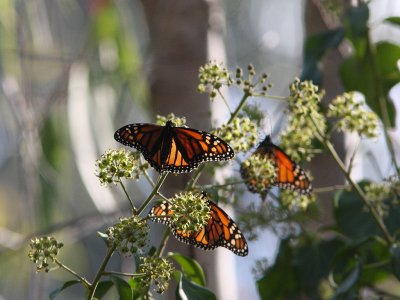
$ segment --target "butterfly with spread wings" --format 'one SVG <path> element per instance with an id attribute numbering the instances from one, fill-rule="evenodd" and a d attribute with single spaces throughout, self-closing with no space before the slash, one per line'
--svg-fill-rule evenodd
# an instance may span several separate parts
<path id="1" fill-rule="evenodd" d="M 209 161 L 231 160 L 234 156 L 234 151 L 225 141 L 209 133 L 185 127 L 174 127 L 172 121 L 167 121 L 165 126 L 141 123 L 127 125 L 117 130 L 114 135 L 115 140 L 127 146 L 135 148 L 141 152 L 146 160 L 160 173 L 165 171 L 169 172 L 180 173 L 190 172 L 202 162 Z"/>
<path id="2" fill-rule="evenodd" d="M 210 250 L 220 246 L 227 248 L 237 255 L 242 256 L 246 256 L 248 253 L 248 246 L 245 238 L 235 222 L 218 206 L 207 198 L 205 199 L 210 207 L 211 211 L 211 216 L 206 225 L 204 225 L 198 232 L 183 231 L 179 229 L 171 222 L 170 217 L 174 212 L 171 208 L 171 204 L 167 201 L 163 201 L 163 202 L 154 206 L 149 213 L 149 217 L 152 221 L 168 225 L 171 229 L 174 236 L 179 240 L 183 242 L 206 250 Z M 206 197 L 205 192 L 202 197 Z"/>
<path id="3" fill-rule="evenodd" d="M 282 188 L 289 189 L 293 191 L 296 191 L 302 194 L 309 194 L 312 190 L 312 185 L 304 170 L 296 163 L 280 148 L 274 144 L 272 142 L 270 135 L 267 135 L 252 155 L 258 155 L 272 160 L 276 167 L 276 178 L 275 182 L 271 182 L 271 185 L 276 185 Z M 255 181 L 251 181 L 246 180 L 246 170 L 242 165 L 240 171 L 243 179 L 245 179 L 249 191 L 256 192 Z"/>

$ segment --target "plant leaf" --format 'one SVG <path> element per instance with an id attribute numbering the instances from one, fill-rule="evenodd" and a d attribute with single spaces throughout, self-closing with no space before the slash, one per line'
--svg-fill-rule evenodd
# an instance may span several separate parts
<path id="1" fill-rule="evenodd" d="M 179 271 L 175 271 L 173 275 L 178 283 L 176 291 L 176 299 L 179 300 L 217 300 L 216 296 L 209 290 L 193 282 L 188 279 Z"/>
<path id="2" fill-rule="evenodd" d="M 400 17 L 394 16 L 393 17 L 389 17 L 384 20 L 385 21 L 390 23 L 394 25 L 400 26 Z"/>
<path id="3" fill-rule="evenodd" d="M 304 47 L 304 51 L 303 68 L 301 78 L 303 80 L 312 80 L 314 84 L 321 84 L 321 75 L 320 71 L 318 67 L 318 63 L 324 55 L 328 49 L 333 49 L 338 47 L 344 37 L 344 29 L 341 27 L 335 29 L 324 31 L 315 35 L 309 37 L 306 42 Z"/>
<path id="4" fill-rule="evenodd" d="M 173 258 L 181 267 L 182 271 L 186 278 L 202 286 L 206 285 L 205 277 L 203 269 L 197 261 L 193 259 L 178 253 L 171 253 L 167 256 Z"/>
<path id="5" fill-rule="evenodd" d="M 58 294 L 59 294 L 64 290 L 69 287 L 78 283 L 82 283 L 78 280 L 71 280 L 66 282 L 62 285 L 62 286 L 54 290 L 49 294 L 49 298 L 50 300 L 55 299 Z"/>
<path id="6" fill-rule="evenodd" d="M 96 290 L 94 296 L 97 299 L 101 299 L 108 291 L 113 285 L 114 284 L 112 281 L 108 280 L 107 281 L 103 281 L 99 282 L 96 288 Z"/>
<path id="7" fill-rule="evenodd" d="M 361 268 L 362 264 L 360 260 L 357 260 L 357 262 L 355 266 L 351 272 L 342 282 L 336 290 L 334 296 L 333 294 L 332 300 L 337 299 L 342 299 L 342 297 L 346 295 L 357 282 L 359 280 L 361 272 Z"/>
<path id="8" fill-rule="evenodd" d="M 118 295 L 119 293 L 120 300 L 132 300 L 133 298 L 133 294 L 132 289 L 129 283 L 122 279 L 116 276 L 110 276 L 111 281 L 113 282 L 117 289 Z"/>

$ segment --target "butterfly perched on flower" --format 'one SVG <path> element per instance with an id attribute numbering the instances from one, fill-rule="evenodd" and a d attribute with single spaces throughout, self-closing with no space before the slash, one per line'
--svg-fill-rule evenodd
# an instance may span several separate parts
<path id="1" fill-rule="evenodd" d="M 117 130 L 114 135 L 115 140 L 125 145 L 135 148 L 141 152 L 146 160 L 160 173 L 165 171 L 169 172 L 180 173 L 190 172 L 202 162 L 209 161 L 231 160 L 234 156 L 234 151 L 225 141 L 209 133 L 185 127 L 174 127 L 172 121 L 167 121 L 165 126 L 144 123 L 130 124 L 123 127 Z"/>
<path id="2" fill-rule="evenodd" d="M 274 166 L 272 179 L 268 179 L 264 182 L 266 191 L 272 185 L 276 185 L 282 188 L 298 192 L 302 194 L 309 194 L 312 190 L 312 185 L 304 170 L 296 163 L 279 147 L 272 143 L 271 137 L 268 134 L 265 139 L 260 144 L 250 158 L 254 158 L 254 156 L 258 156 L 258 158 L 269 160 L 272 164 Z M 242 163 L 240 171 L 241 175 L 250 191 L 255 193 L 260 192 L 259 189 L 258 182 L 264 180 L 262 172 L 255 175 L 250 175 L 251 170 L 249 166 L 244 163 Z"/>
<path id="3" fill-rule="evenodd" d="M 202 226 L 198 231 L 184 231 L 180 229 L 171 221 L 171 217 L 174 213 L 172 208 L 173 206 L 170 202 L 164 201 L 154 206 L 149 213 L 149 217 L 152 221 L 165 224 L 169 226 L 174 236 L 179 240 L 183 242 L 206 250 L 210 250 L 220 246 L 228 249 L 237 255 L 242 256 L 246 256 L 248 253 L 248 246 L 245 238 L 235 222 L 216 204 L 207 198 L 206 194 L 203 193 L 204 200 L 209 205 L 211 213 L 206 225 Z"/>

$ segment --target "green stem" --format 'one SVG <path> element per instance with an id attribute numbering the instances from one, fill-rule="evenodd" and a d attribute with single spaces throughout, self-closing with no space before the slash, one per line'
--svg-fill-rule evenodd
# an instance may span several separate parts
<path id="1" fill-rule="evenodd" d="M 200 176 L 205 166 L 204 164 L 201 164 L 194 172 L 193 176 L 191 178 L 188 182 L 186 186 L 185 190 L 189 190 L 193 188 Z"/>
<path id="2" fill-rule="evenodd" d="M 363 269 L 370 269 L 383 267 L 389 265 L 391 262 L 391 260 L 386 260 L 378 262 L 368 264 L 363 266 Z"/>
<path id="3" fill-rule="evenodd" d="M 244 106 L 247 99 L 250 95 L 251 94 L 245 93 L 244 94 L 239 104 L 236 109 L 231 115 L 230 119 L 228 120 L 227 124 L 231 123 L 234 119 L 235 118 L 236 118 L 240 111 Z"/>
<path id="4" fill-rule="evenodd" d="M 124 185 L 121 180 L 119 182 L 124 192 L 127 197 L 127 198 L 129 201 L 132 208 L 133 215 L 134 214 L 136 214 L 136 209 Z"/>
<path id="5" fill-rule="evenodd" d="M 167 228 L 162 239 L 160 244 L 155 254 L 155 256 L 161 257 L 168 241 L 170 233 L 170 229 L 168 228 Z"/>
<path id="6" fill-rule="evenodd" d="M 324 187 L 314 188 L 313 191 L 315 193 L 324 193 L 339 190 L 348 189 L 352 187 L 349 185 L 335 185 L 333 186 Z"/>
<path id="7" fill-rule="evenodd" d="M 324 145 L 329 151 L 331 155 L 336 162 L 350 184 L 360 197 L 364 204 L 368 209 L 371 213 L 374 219 L 378 226 L 381 230 L 386 240 L 390 245 L 394 243 L 394 239 L 393 238 L 388 231 L 382 219 L 378 213 L 373 206 L 371 206 L 365 194 L 359 185 L 355 182 L 354 182 L 346 168 L 333 146 L 332 143 L 323 137 L 323 133 L 317 125 L 311 114 L 310 118 L 314 125 L 315 129 L 318 134 L 316 135 L 320 142 L 324 144 Z"/>
<path id="8" fill-rule="evenodd" d="M 86 288 L 90 289 L 91 284 L 90 283 L 90 282 L 86 280 L 86 279 L 82 277 L 74 271 L 66 266 L 56 259 L 53 261 L 61 268 L 65 270 L 71 274 L 79 280 Z"/>
<path id="9" fill-rule="evenodd" d="M 140 215 L 150 202 L 156 194 L 157 194 L 160 187 L 161 186 L 168 175 L 168 172 L 166 172 L 160 176 L 158 181 L 150 195 L 148 197 L 139 209 L 138 208 L 137 214 Z"/>
<path id="10" fill-rule="evenodd" d="M 98 270 L 92 283 L 89 288 L 90 292 L 87 299 L 90 300 L 92 300 L 95 293 L 95 291 L 102 275 L 108 262 L 110 259 L 116 248 L 116 246 L 114 246 L 109 248 L 108 247 L 107 253 L 103 260 L 103 261 Z"/>
<path id="11" fill-rule="evenodd" d="M 381 113 L 383 125 L 385 139 L 388 147 L 388 149 L 391 155 L 392 161 L 395 167 L 398 177 L 400 177 L 400 169 L 396 159 L 396 156 L 392 140 L 389 135 L 388 129 L 390 126 L 390 119 L 387 107 L 386 100 L 386 96 L 383 90 L 382 85 L 383 87 L 382 78 L 376 58 L 377 57 L 376 50 L 373 46 L 368 33 L 367 35 L 367 50 L 371 60 L 372 74 L 374 78 L 375 89 L 376 93 L 374 98 L 374 100 L 378 100 L 379 104 L 379 108 Z"/>
<path id="12" fill-rule="evenodd" d="M 162 198 L 167 201 L 169 201 L 169 198 L 168 198 L 161 193 L 159 192 L 157 192 L 157 196 L 161 197 Z"/>
<path id="13" fill-rule="evenodd" d="M 105 271 L 101 274 L 104 275 L 111 275 L 124 276 L 134 278 L 140 278 L 145 276 L 147 274 L 143 273 L 137 273 L 133 274 L 131 273 L 127 273 L 111 271 Z"/>
<path id="14" fill-rule="evenodd" d="M 247 181 L 235 181 L 237 182 L 232 182 L 224 184 L 218 185 L 205 185 L 202 187 L 207 188 L 220 188 L 236 185 L 242 184 L 246 182 Z"/>
<path id="15" fill-rule="evenodd" d="M 266 96 L 263 96 L 263 97 L 275 100 L 284 101 L 286 101 L 290 98 L 282 96 L 264 95 Z"/>
<path id="16" fill-rule="evenodd" d="M 151 178 L 146 170 L 143 171 L 145 172 L 143 172 L 147 180 L 154 189 L 155 184 L 153 180 Z"/>

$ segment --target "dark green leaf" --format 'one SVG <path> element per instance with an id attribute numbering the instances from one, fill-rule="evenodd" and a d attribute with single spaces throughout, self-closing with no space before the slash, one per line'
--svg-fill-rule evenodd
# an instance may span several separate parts
<path id="1" fill-rule="evenodd" d="M 203 270 L 199 263 L 195 260 L 193 259 L 178 253 L 172 253 L 168 255 L 168 256 L 174 259 L 181 267 L 183 274 L 190 280 L 202 286 L 205 286 L 206 282 L 205 283 L 205 278 Z"/>
<path id="2" fill-rule="evenodd" d="M 178 283 L 176 291 L 176 299 L 179 300 L 217 300 L 216 296 L 209 290 L 193 282 L 188 279 L 179 271 L 175 271 L 173 275 Z"/>
<path id="3" fill-rule="evenodd" d="M 392 16 L 394 17 L 389 17 L 384 20 L 385 21 L 390 23 L 396 25 L 400 26 L 400 17 Z"/>
<path id="4" fill-rule="evenodd" d="M 129 283 L 122 279 L 116 276 L 110 276 L 111 281 L 113 282 L 116 287 L 120 298 L 118 299 L 123 300 L 132 300 L 133 298 L 132 288 L 131 287 Z"/>
<path id="5" fill-rule="evenodd" d="M 346 16 L 345 22 L 346 36 L 352 43 L 355 51 L 355 56 L 359 58 L 364 56 L 366 52 L 368 39 L 368 25 L 369 11 L 368 7 L 365 3 L 361 2 L 358 6 L 351 6 L 348 10 Z"/>
<path id="6" fill-rule="evenodd" d="M 367 103 L 372 110 L 382 119 L 382 116 L 379 99 L 383 98 L 387 107 L 391 126 L 395 125 L 395 111 L 393 103 L 389 99 L 389 90 L 400 81 L 400 73 L 397 67 L 397 61 L 400 56 L 400 47 L 396 45 L 386 42 L 376 44 L 376 53 L 366 53 L 363 57 L 353 56 L 344 60 L 341 66 L 341 75 L 342 81 L 345 87 L 346 91 L 359 91 L 364 95 Z M 373 67 L 373 61 L 376 61 L 376 68 Z"/>
<path id="7" fill-rule="evenodd" d="M 60 287 L 52 291 L 49 295 L 49 299 L 55 299 L 57 295 L 63 291 L 64 289 L 81 282 L 78 280 L 71 280 L 66 282 Z"/>
<path id="8" fill-rule="evenodd" d="M 109 280 L 107 281 L 103 281 L 99 282 L 96 288 L 96 290 L 94 296 L 97 299 L 101 299 L 108 291 L 113 285 L 113 282 Z"/>
<path id="9" fill-rule="evenodd" d="M 274 265 L 268 269 L 262 278 L 257 281 L 257 285 L 260 298 L 264 300 L 277 299 L 295 299 L 297 295 L 296 291 L 299 289 L 299 285 L 292 262 L 293 258 L 293 250 L 290 246 L 289 240 L 283 240 L 280 245 L 278 255 Z"/>
<path id="10" fill-rule="evenodd" d="M 344 37 L 344 30 L 341 26 L 340 28 L 325 31 L 312 36 L 308 38 L 305 44 L 304 51 L 303 69 L 301 77 L 302 80 L 312 80 L 316 84 L 321 84 L 321 76 L 320 71 L 318 68 L 318 63 L 321 59 L 328 49 L 333 49 L 338 47 Z"/>
<path id="11" fill-rule="evenodd" d="M 357 282 L 359 280 L 361 272 L 361 265 L 362 267 L 361 261 L 358 260 L 355 266 L 351 272 L 339 286 L 336 290 L 334 295 L 331 299 L 342 299 L 351 289 Z"/>
<path id="12" fill-rule="evenodd" d="M 393 244 L 395 245 L 392 245 L 390 250 L 391 256 L 391 261 L 393 273 L 397 278 L 398 279 L 400 280 L 400 248 L 398 244 Z"/>
<path id="13" fill-rule="evenodd" d="M 357 239 L 361 239 L 367 236 L 376 235 L 382 236 L 381 231 L 372 216 L 365 208 L 362 200 L 356 192 L 352 191 L 341 191 L 335 194 L 335 205 L 334 212 L 336 220 L 336 223 L 340 232 L 346 236 L 354 240 Z M 385 204 L 389 206 L 389 214 L 384 218 L 384 222 L 388 229 L 392 234 L 400 227 L 400 207 L 393 204 L 392 199 L 388 199 Z M 361 187 L 365 186 L 368 182 L 359 183 Z"/>
<path id="14" fill-rule="evenodd" d="M 319 292 L 319 286 L 322 279 L 327 277 L 332 264 L 332 261 L 339 248 L 343 245 L 343 242 L 338 240 L 314 240 L 310 238 L 305 238 L 296 250 L 292 265 L 295 267 L 297 279 L 300 284 L 301 291 L 307 294 L 311 298 L 316 298 Z"/>

